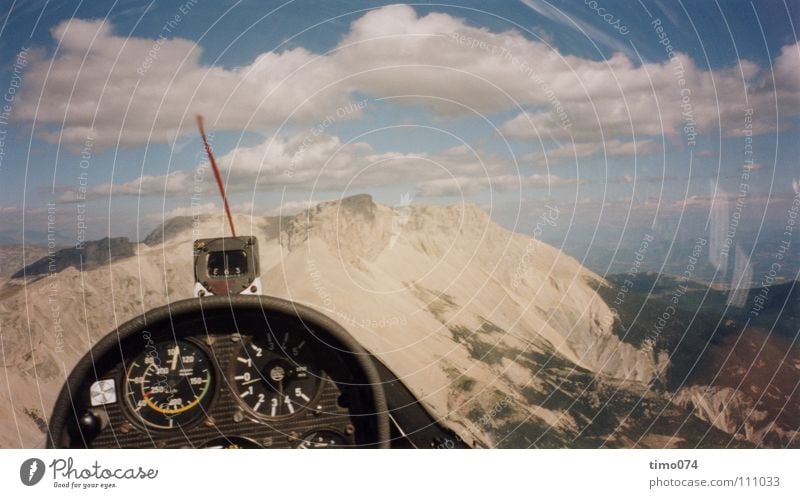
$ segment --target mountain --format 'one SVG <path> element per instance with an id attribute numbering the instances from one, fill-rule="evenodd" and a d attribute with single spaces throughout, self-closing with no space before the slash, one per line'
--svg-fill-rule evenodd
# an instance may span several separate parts
<path id="1" fill-rule="evenodd" d="M 663 274 L 644 273 L 632 278 L 628 275 L 609 276 L 611 286 L 599 291 L 611 303 L 613 290 L 624 285 L 629 289 L 624 305 L 619 307 L 619 333 L 628 341 L 639 346 L 650 337 L 655 337 L 654 353 L 667 356 L 671 359 L 663 380 L 663 391 L 671 393 L 673 403 L 690 410 L 696 416 L 725 432 L 762 445 L 780 447 L 791 443 L 797 447 L 800 434 L 800 349 L 798 330 L 800 323 L 800 284 L 793 282 L 752 289 L 748 293 L 744 308 L 728 306 L 729 291 Z M 670 319 L 658 330 L 659 318 L 666 311 Z"/>
<path id="2" fill-rule="evenodd" d="M 44 257 L 48 254 L 48 249 L 46 246 L 36 245 L 9 244 L 5 245 L 0 245 L 0 279 L 9 277 L 27 265 Z"/>
<path id="3" fill-rule="evenodd" d="M 477 206 L 378 205 L 367 194 L 325 203 L 290 217 L 235 217 L 240 232 L 258 236 L 264 293 L 303 302 L 331 316 L 390 367 L 436 415 L 466 438 L 488 447 L 711 447 L 797 444 L 790 421 L 759 413 L 763 420 L 773 419 L 782 432 L 741 433 L 713 418 L 716 412 L 727 412 L 718 392 L 681 391 L 696 386 L 675 381 L 689 362 L 669 356 L 676 347 L 666 333 L 651 347 L 645 346 L 646 332 L 626 333 L 636 299 L 623 309 L 611 310 L 617 282 L 600 278 L 572 258 L 543 242 L 500 228 Z M 8 280 L 0 290 L 4 355 L 3 373 L 12 387 L 13 404 L 6 390 L 0 390 L 0 419 L 16 423 L 0 433 L 0 446 L 32 446 L 43 443 L 42 416 L 48 413 L 67 372 L 92 344 L 118 324 L 155 306 L 191 296 L 193 280 L 192 239 L 224 235 L 225 219 L 217 216 L 169 221 L 133 248 L 133 257 L 100 258 L 101 264 L 81 272 L 70 266 L 50 278 L 29 282 L 24 293 L 18 279 Z M 699 386 L 717 384 L 698 377 Z"/>
<path id="4" fill-rule="evenodd" d="M 80 248 L 74 247 L 68 247 L 55 251 L 53 255 L 49 255 L 38 260 L 13 274 L 12 278 L 34 277 L 62 271 L 67 268 L 89 269 L 108 264 L 122 258 L 133 256 L 135 252 L 136 243 L 131 243 L 127 237 L 107 238 L 95 241 L 86 241 Z"/>

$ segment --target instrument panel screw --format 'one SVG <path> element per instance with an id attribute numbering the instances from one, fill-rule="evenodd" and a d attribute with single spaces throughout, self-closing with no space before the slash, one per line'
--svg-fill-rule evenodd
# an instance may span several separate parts
<path id="1" fill-rule="evenodd" d="M 244 415 L 242 411 L 240 410 L 236 412 L 235 412 L 233 416 L 233 418 L 234 422 L 238 423 L 243 421 L 244 419 Z"/>
<path id="2" fill-rule="evenodd" d="M 345 429 L 346 434 L 351 435 L 355 432 L 355 429 L 353 425 L 352 424 L 348 424 Z"/>
<path id="3" fill-rule="evenodd" d="M 210 416 L 205 419 L 204 424 L 207 427 L 214 427 L 215 425 L 215 421 L 213 417 L 211 416 Z"/>
<path id="4" fill-rule="evenodd" d="M 133 428 L 131 424 L 126 422 L 121 425 L 120 430 L 121 433 L 126 434 L 130 432 Z"/>

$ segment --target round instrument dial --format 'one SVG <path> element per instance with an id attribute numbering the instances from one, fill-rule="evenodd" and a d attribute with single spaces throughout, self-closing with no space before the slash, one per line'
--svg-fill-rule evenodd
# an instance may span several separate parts
<path id="1" fill-rule="evenodd" d="M 278 338 L 270 334 L 263 338 L 242 338 L 242 346 L 233 363 L 233 382 L 236 396 L 251 412 L 260 417 L 270 419 L 288 418 L 312 404 L 321 390 L 321 375 L 308 341 L 303 338 L 286 333 Z"/>
<path id="2" fill-rule="evenodd" d="M 214 380 L 213 368 L 207 354 L 198 346 L 188 341 L 180 340 L 176 342 L 163 342 L 148 346 L 145 351 L 131 363 L 127 370 L 125 389 L 126 402 L 136 418 L 148 426 L 160 429 L 172 429 L 195 421 L 204 415 L 212 396 Z"/>

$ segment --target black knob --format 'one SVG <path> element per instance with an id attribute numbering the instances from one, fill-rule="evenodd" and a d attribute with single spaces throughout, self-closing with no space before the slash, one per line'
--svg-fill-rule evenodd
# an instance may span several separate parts
<path id="1" fill-rule="evenodd" d="M 90 411 L 86 411 L 79 419 L 80 432 L 86 440 L 92 440 L 98 435 L 102 428 L 102 421 L 97 415 Z"/>

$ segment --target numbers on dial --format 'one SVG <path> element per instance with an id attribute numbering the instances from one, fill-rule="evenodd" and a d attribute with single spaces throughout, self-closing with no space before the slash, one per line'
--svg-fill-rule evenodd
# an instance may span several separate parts
<path id="1" fill-rule="evenodd" d="M 176 342 L 169 341 L 149 345 L 144 352 L 131 363 L 126 373 L 125 392 L 125 399 L 135 418 L 148 426 L 161 429 L 171 429 L 194 421 L 203 416 L 206 407 L 210 401 L 214 381 L 213 368 L 207 355 L 200 347 L 188 341 L 180 340 Z"/>
<path id="2" fill-rule="evenodd" d="M 263 338 L 242 337 L 241 347 L 233 363 L 232 374 L 235 393 L 239 400 L 253 413 L 261 418 L 274 419 L 290 417 L 311 405 L 316 398 L 321 388 L 321 375 L 308 341 L 303 338 L 297 338 L 287 333 L 277 338 L 272 333 Z"/>

